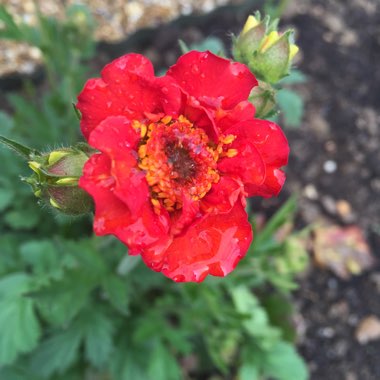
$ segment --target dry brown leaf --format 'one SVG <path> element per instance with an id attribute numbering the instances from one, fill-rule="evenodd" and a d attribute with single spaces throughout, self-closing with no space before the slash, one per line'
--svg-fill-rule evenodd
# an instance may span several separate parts
<path id="1" fill-rule="evenodd" d="M 358 275 L 373 266 L 374 260 L 364 236 L 363 232 L 358 226 L 342 227 L 335 225 L 329 225 L 314 228 L 314 257 L 317 264 L 323 268 L 327 268 L 334 272 L 337 276 L 343 279 L 348 279 L 353 275 Z"/>

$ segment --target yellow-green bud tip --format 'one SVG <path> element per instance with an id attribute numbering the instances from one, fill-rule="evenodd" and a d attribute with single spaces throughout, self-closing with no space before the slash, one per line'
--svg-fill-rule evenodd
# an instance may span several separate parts
<path id="1" fill-rule="evenodd" d="M 34 161 L 29 161 L 31 162 L 28 162 L 29 167 L 35 172 L 38 174 L 39 172 L 39 168 L 41 167 L 41 163 L 40 165 L 39 163 Z"/>
<path id="2" fill-rule="evenodd" d="M 50 153 L 48 159 L 48 164 L 51 165 L 55 163 L 68 154 L 68 152 L 64 151 L 54 151 Z"/>
<path id="3" fill-rule="evenodd" d="M 259 21 L 252 15 L 250 15 L 247 19 L 242 31 L 241 34 L 245 34 L 246 33 L 250 30 L 255 27 L 259 24 Z"/>
<path id="4" fill-rule="evenodd" d="M 78 178 L 76 177 L 66 177 L 61 179 L 60 179 L 56 181 L 56 184 L 61 185 L 76 185 L 78 182 Z"/>
<path id="5" fill-rule="evenodd" d="M 50 198 L 50 204 L 55 208 L 59 209 L 61 208 L 56 201 L 52 198 Z"/>
<path id="6" fill-rule="evenodd" d="M 289 60 L 291 61 L 298 52 L 299 51 L 299 47 L 297 45 L 293 44 L 290 45 Z"/>
<path id="7" fill-rule="evenodd" d="M 263 40 L 260 49 L 259 49 L 262 53 L 269 49 L 272 46 L 279 40 L 280 36 L 278 32 L 276 31 L 271 31 Z"/>

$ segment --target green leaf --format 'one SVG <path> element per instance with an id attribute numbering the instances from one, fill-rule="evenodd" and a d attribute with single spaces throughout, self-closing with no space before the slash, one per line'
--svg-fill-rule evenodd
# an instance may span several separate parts
<path id="1" fill-rule="evenodd" d="M 259 302 L 249 289 L 243 286 L 239 286 L 231 290 L 233 301 L 238 312 L 246 316 L 242 323 L 246 331 L 253 337 L 257 338 L 257 344 L 261 347 L 267 349 L 271 347 L 280 337 L 280 331 L 270 325 L 268 316 L 264 308 L 259 303 Z"/>
<path id="2" fill-rule="evenodd" d="M 40 213 L 36 212 L 35 207 L 33 205 L 17 210 L 13 210 L 6 213 L 4 217 L 4 221 L 12 228 L 17 230 L 21 230 L 25 229 L 30 230 L 37 226 L 40 219 Z"/>
<path id="3" fill-rule="evenodd" d="M 111 274 L 105 278 L 103 282 L 103 287 L 110 302 L 112 306 L 124 314 L 128 313 L 127 312 L 128 299 L 127 295 L 125 282 L 115 275 Z"/>
<path id="4" fill-rule="evenodd" d="M 289 75 L 284 78 L 281 80 L 279 82 L 280 85 L 288 85 L 305 83 L 307 80 L 307 79 L 306 75 L 301 72 L 300 70 L 292 69 Z"/>
<path id="5" fill-rule="evenodd" d="M 32 267 L 34 274 L 41 276 L 51 274 L 57 270 L 59 265 L 59 258 L 58 253 L 56 248 L 51 241 L 47 240 L 33 240 L 22 244 L 20 247 L 20 253 L 24 261 Z"/>
<path id="6" fill-rule="evenodd" d="M 276 97 L 279 106 L 282 112 L 284 119 L 285 124 L 291 127 L 299 127 L 303 116 L 304 108 L 304 103 L 302 98 L 295 92 L 289 89 L 282 89 L 277 92 Z"/>
<path id="7" fill-rule="evenodd" d="M 0 136 L 0 142 L 2 143 L 10 149 L 17 153 L 25 159 L 28 160 L 32 158 L 32 156 L 40 154 L 37 150 L 32 149 L 12 140 L 7 138 L 3 136 Z"/>
<path id="8" fill-rule="evenodd" d="M 113 342 L 112 337 L 114 330 L 112 322 L 106 315 L 94 307 L 86 316 L 83 327 L 84 332 L 85 354 L 86 357 L 94 367 L 102 367 L 107 362 L 113 348 Z"/>
<path id="9" fill-rule="evenodd" d="M 247 362 L 249 363 L 243 363 L 243 365 L 239 368 L 238 377 L 239 380 L 258 380 L 260 379 L 259 372 L 258 368 L 252 363 Z"/>
<path id="10" fill-rule="evenodd" d="M 224 45 L 222 41 L 219 38 L 211 36 L 199 42 L 191 44 L 189 51 L 190 50 L 195 50 L 203 52 L 204 51 L 209 51 L 217 55 L 224 56 L 225 56 Z"/>
<path id="11" fill-rule="evenodd" d="M 296 197 L 290 197 L 286 202 L 272 217 L 266 224 L 264 229 L 257 234 L 252 245 L 252 249 L 257 253 L 262 251 L 265 253 L 266 250 L 265 245 L 273 241 L 273 236 L 278 229 L 284 224 L 289 221 L 293 219 L 297 204 L 296 201 Z"/>
<path id="12" fill-rule="evenodd" d="M 157 342 L 157 343 L 152 351 L 151 357 L 148 363 L 149 363 L 148 370 L 149 378 L 157 380 L 177 380 L 181 378 L 181 370 L 176 360 L 174 355 L 170 353 L 166 347 L 161 342 Z"/>
<path id="13" fill-rule="evenodd" d="M 0 212 L 6 209 L 12 202 L 14 195 L 14 193 L 10 190 L 12 189 L 0 187 Z"/>
<path id="14" fill-rule="evenodd" d="M 59 332 L 51 336 L 40 344 L 31 357 L 30 365 L 33 372 L 45 378 L 46 378 L 57 372 L 61 374 L 66 370 L 77 360 L 78 352 L 82 337 L 77 328 L 73 327 L 65 331 Z"/>
<path id="15" fill-rule="evenodd" d="M 178 42 L 180 49 L 182 54 L 186 54 L 187 53 L 191 50 L 188 46 L 183 40 L 179 39 Z"/>
<path id="16" fill-rule="evenodd" d="M 31 287 L 30 277 L 25 274 L 19 273 L 15 273 L 4 277 L 0 282 L 0 325 L 2 329 L 0 336 L 0 365 L 10 364 L 17 358 L 19 354 L 28 352 L 36 347 L 40 333 L 40 327 L 34 312 L 33 306 L 33 302 L 24 295 Z"/>
<path id="17" fill-rule="evenodd" d="M 284 342 L 279 342 L 264 356 L 263 367 L 264 373 L 268 376 L 272 377 L 277 380 L 308 380 L 308 370 L 304 361 L 299 355 L 295 349 L 291 344 Z"/>

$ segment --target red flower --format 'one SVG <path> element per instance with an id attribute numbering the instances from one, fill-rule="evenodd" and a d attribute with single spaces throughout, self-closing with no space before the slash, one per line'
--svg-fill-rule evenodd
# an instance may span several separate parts
<path id="1" fill-rule="evenodd" d="M 277 125 L 269 121 L 254 119 L 254 106 L 246 100 L 252 88 L 257 85 L 257 81 L 245 65 L 220 58 L 208 52 L 202 53 L 193 51 L 182 56 L 164 77 L 155 77 L 151 62 L 139 54 L 128 54 L 108 64 L 103 70 L 100 79 L 89 79 L 79 97 L 77 107 L 82 112 L 81 129 L 89 144 L 99 150 L 86 163 L 79 185 L 91 194 L 95 202 L 94 230 L 97 235 L 114 234 L 128 246 L 130 255 L 140 254 L 147 265 L 176 281 L 202 281 L 207 275 L 224 276 L 231 272 L 247 251 L 252 239 L 252 233 L 245 209 L 245 197 L 256 195 L 267 197 L 278 194 L 285 180 L 285 175 L 279 168 L 287 163 L 289 149 L 285 136 Z"/>

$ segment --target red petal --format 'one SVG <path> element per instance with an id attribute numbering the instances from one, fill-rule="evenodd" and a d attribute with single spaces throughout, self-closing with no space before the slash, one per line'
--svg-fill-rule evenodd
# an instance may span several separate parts
<path id="1" fill-rule="evenodd" d="M 224 110 L 220 109 L 216 110 L 215 114 L 216 124 L 217 126 L 223 133 L 238 123 L 249 120 L 252 121 L 254 118 L 255 112 L 255 108 L 252 103 L 247 101 L 243 101 L 238 104 L 231 110 Z"/>
<path id="2" fill-rule="evenodd" d="M 261 196 L 266 198 L 278 195 L 281 190 L 286 178 L 285 173 L 281 170 L 277 169 L 273 167 L 267 167 L 266 173 L 266 177 L 264 183 L 259 186 L 247 184 L 246 189 L 248 193 L 248 196 Z"/>
<path id="3" fill-rule="evenodd" d="M 143 205 L 138 214 L 132 214 L 126 204 L 114 195 L 114 187 L 115 181 L 111 174 L 111 160 L 104 154 L 94 154 L 86 163 L 84 168 L 83 175 L 80 179 L 79 185 L 84 189 L 93 197 L 95 204 L 94 231 L 98 235 L 113 234 L 130 248 L 130 254 L 136 254 L 150 246 L 168 245 L 169 238 L 168 233 L 168 220 L 161 216 L 157 216 L 153 211 L 151 206 L 148 202 Z"/>
<path id="4" fill-rule="evenodd" d="M 247 215 L 241 202 L 237 202 L 228 214 L 223 214 L 209 215 L 195 222 L 189 227 L 185 233 L 174 238 L 172 243 L 165 252 L 165 260 L 162 269 L 162 273 L 177 282 L 190 281 L 202 282 L 208 274 L 216 276 L 224 276 L 231 272 L 240 260 L 246 253 L 252 240 L 252 231 L 247 219 Z"/>
<path id="5" fill-rule="evenodd" d="M 120 198 L 128 207 L 133 214 L 138 213 L 141 207 L 147 202 L 149 202 L 149 189 L 145 178 L 145 174 L 137 168 L 137 155 L 136 151 L 138 143 L 140 140 L 140 134 L 130 124 L 129 120 L 122 116 L 111 116 L 106 119 L 95 128 L 90 135 L 89 142 L 92 146 L 107 154 L 112 161 L 111 175 L 115 180 L 114 194 Z"/>
<path id="6" fill-rule="evenodd" d="M 264 181 L 266 168 L 261 156 L 254 144 L 243 139 L 236 139 L 231 146 L 239 152 L 235 157 L 230 158 L 226 157 L 219 160 L 218 165 L 219 170 L 226 175 L 240 178 L 244 184 L 253 184 L 257 186 L 261 185 Z"/>
<path id="7" fill-rule="evenodd" d="M 229 212 L 242 195 L 244 195 L 244 187 L 242 183 L 238 180 L 231 177 L 222 176 L 217 184 L 214 184 L 211 189 L 207 194 L 201 201 L 201 208 L 204 212 L 209 213 L 225 213 Z"/>
<path id="8" fill-rule="evenodd" d="M 127 117 L 131 120 L 135 119 L 140 120 L 144 119 L 145 112 L 152 113 L 164 112 L 167 114 L 176 114 L 179 110 L 181 98 L 179 88 L 170 77 L 155 78 L 153 74 L 153 67 L 149 60 L 142 56 L 137 54 L 128 54 L 115 60 L 106 66 L 101 73 L 102 79 L 91 79 L 85 84 L 84 88 L 78 97 L 77 107 L 82 114 L 81 125 L 82 132 L 87 139 L 92 130 L 103 120 L 108 116 L 123 115 Z"/>
<path id="9" fill-rule="evenodd" d="M 204 52 L 192 51 L 178 58 L 178 62 L 169 69 L 167 75 L 172 76 L 186 93 L 196 98 L 204 105 L 213 108 L 217 108 L 221 107 L 229 109 L 234 107 L 240 102 L 247 99 L 252 88 L 258 84 L 257 80 L 246 66 L 240 63 L 231 61 L 217 56 L 209 52 Z"/>
<path id="10" fill-rule="evenodd" d="M 289 146 L 286 138 L 280 127 L 276 124 L 270 121 L 258 119 L 253 119 L 255 120 L 246 121 L 236 124 L 224 132 L 227 134 L 232 134 L 238 137 L 234 141 L 245 140 L 253 142 L 263 159 L 266 165 L 268 165 L 280 167 L 286 165 L 288 161 L 289 151 Z"/>

